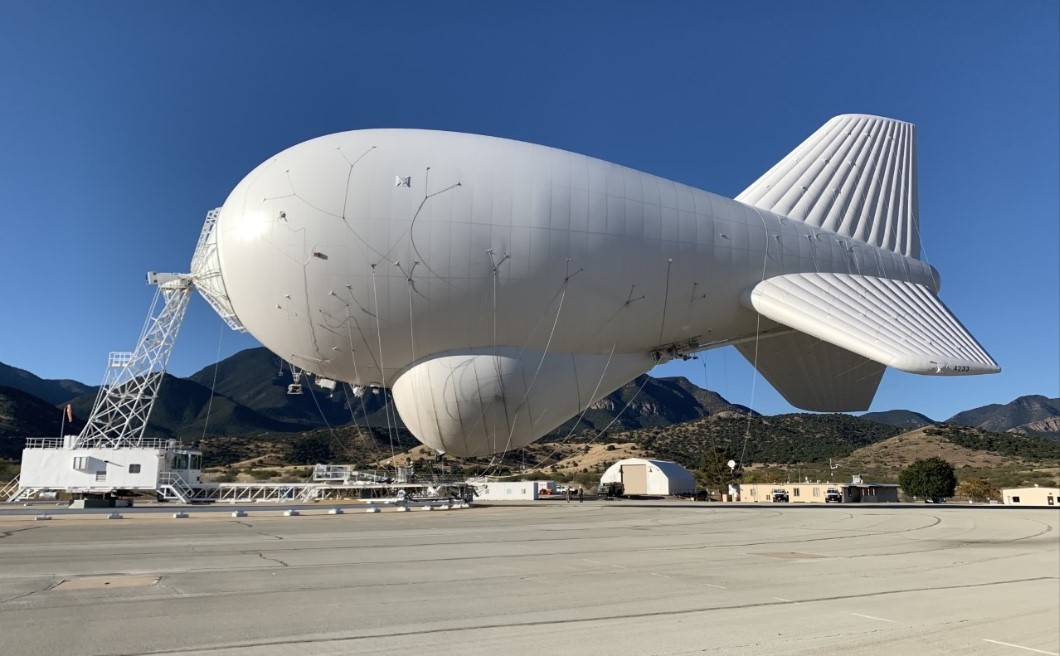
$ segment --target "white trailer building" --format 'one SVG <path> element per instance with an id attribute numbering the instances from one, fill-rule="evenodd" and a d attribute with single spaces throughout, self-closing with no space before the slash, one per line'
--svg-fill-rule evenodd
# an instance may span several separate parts
<path id="1" fill-rule="evenodd" d="M 117 492 L 155 492 L 165 497 L 185 502 L 191 498 L 193 488 L 201 487 L 202 451 L 183 448 L 174 439 L 142 438 L 139 446 L 107 447 L 76 444 L 77 436 L 67 436 L 63 438 L 28 438 L 23 453 L 19 496 L 47 490 L 62 490 L 73 494 L 108 495 Z"/>
<path id="2" fill-rule="evenodd" d="M 696 485 L 693 475 L 683 467 L 675 462 L 640 458 L 627 458 L 617 462 L 607 469 L 601 478 L 601 487 L 614 483 L 621 483 L 625 495 L 638 495 L 661 496 L 690 495 L 695 493 Z"/>
<path id="3" fill-rule="evenodd" d="M 479 483 L 473 483 L 477 499 L 489 501 L 518 500 L 538 500 L 542 494 L 550 495 L 555 488 L 555 481 L 517 481 L 511 482 L 490 481 Z"/>

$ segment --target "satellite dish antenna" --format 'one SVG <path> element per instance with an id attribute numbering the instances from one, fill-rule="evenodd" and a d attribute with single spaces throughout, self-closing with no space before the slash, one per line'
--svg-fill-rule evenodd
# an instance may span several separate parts
<path id="1" fill-rule="evenodd" d="M 735 460 L 730 459 L 727 464 L 730 469 L 734 471 L 736 467 L 737 464 Z"/>

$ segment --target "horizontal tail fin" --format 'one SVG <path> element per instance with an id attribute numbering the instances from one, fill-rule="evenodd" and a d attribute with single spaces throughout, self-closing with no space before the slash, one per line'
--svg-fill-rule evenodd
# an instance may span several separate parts
<path id="1" fill-rule="evenodd" d="M 930 290 L 923 285 L 898 280 L 851 274 L 819 273 L 803 273 L 777 276 L 756 284 L 745 297 L 745 303 L 767 318 L 881 364 L 913 373 L 933 375 L 971 375 L 1000 372 L 997 364 Z"/>
<path id="2" fill-rule="evenodd" d="M 829 231 L 916 258 L 920 257 L 915 141 L 915 130 L 911 123 L 874 116 L 853 114 L 838 116 L 830 120 L 738 196 L 737 201 L 797 219 Z"/>

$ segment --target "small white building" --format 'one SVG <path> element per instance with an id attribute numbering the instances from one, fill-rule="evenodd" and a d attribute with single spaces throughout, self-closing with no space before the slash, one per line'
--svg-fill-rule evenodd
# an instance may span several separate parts
<path id="1" fill-rule="evenodd" d="M 672 496 L 677 495 L 690 495 L 695 493 L 696 483 L 693 475 L 683 467 L 675 462 L 640 458 L 629 458 L 620 460 L 607 469 L 601 478 L 601 488 L 613 483 L 621 483 L 624 495 Z"/>
<path id="2" fill-rule="evenodd" d="M 1035 486 L 1033 487 L 1010 488 L 1001 490 L 1003 502 L 1006 505 L 1043 506 L 1057 506 L 1060 501 L 1060 488 Z"/>
<path id="3" fill-rule="evenodd" d="M 537 500 L 542 496 L 551 494 L 555 488 L 555 481 L 487 481 L 489 482 L 473 483 L 477 499 L 487 501 L 520 500 Z"/>

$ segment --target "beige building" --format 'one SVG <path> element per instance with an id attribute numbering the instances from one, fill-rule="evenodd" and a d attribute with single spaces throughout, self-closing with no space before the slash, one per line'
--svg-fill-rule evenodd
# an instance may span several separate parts
<path id="1" fill-rule="evenodd" d="M 827 495 L 832 491 L 832 500 L 838 491 L 841 503 L 867 503 L 898 502 L 898 484 L 892 484 L 863 482 L 860 476 L 855 476 L 850 483 L 819 482 L 742 484 L 738 486 L 738 501 L 752 503 L 772 503 L 777 496 L 776 492 L 783 490 L 787 495 L 787 501 L 791 503 L 824 503 L 830 500 Z"/>
<path id="2" fill-rule="evenodd" d="M 1003 503 L 1007 505 L 1046 506 L 1056 506 L 1060 501 L 1060 488 L 1054 487 L 1035 487 L 1010 488 L 1001 490 Z"/>

